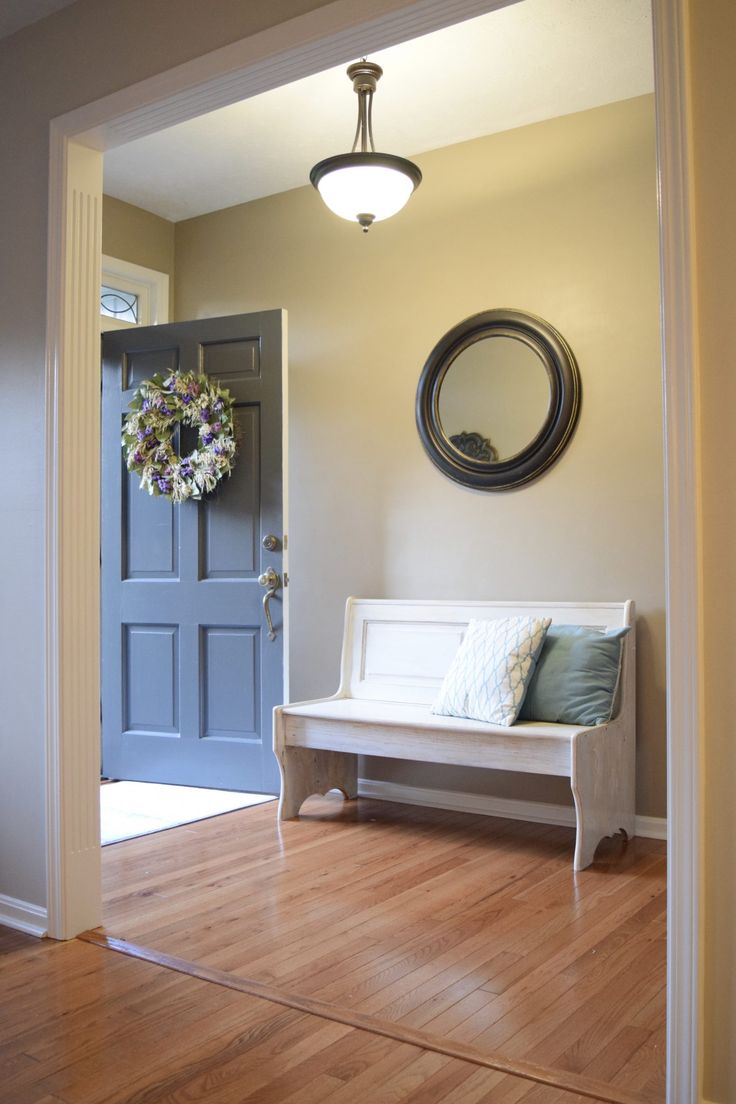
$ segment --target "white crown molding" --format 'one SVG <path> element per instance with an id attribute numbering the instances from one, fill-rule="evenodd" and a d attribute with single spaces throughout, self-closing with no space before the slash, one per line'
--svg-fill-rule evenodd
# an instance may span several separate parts
<path id="1" fill-rule="evenodd" d="M 5 895 L 0 893 L 0 924 L 36 937 L 43 937 L 47 934 L 48 926 L 46 909 L 40 906 Z"/>
<path id="2" fill-rule="evenodd" d="M 56 122 L 64 132 L 99 150 L 115 147 L 187 120 L 370 53 L 508 5 L 519 0 L 370 0 L 336 0 L 325 6 L 173 68 L 59 117 Z"/>
<path id="3" fill-rule="evenodd" d="M 536 823 L 543 823 L 575 828 L 576 822 L 574 807 L 548 803 L 526 801 L 450 790 L 416 787 L 386 781 L 361 778 L 358 783 L 360 796 L 406 804 L 499 817 Z M 667 821 L 663 818 L 636 816 L 636 835 L 661 840 L 667 839 Z"/>

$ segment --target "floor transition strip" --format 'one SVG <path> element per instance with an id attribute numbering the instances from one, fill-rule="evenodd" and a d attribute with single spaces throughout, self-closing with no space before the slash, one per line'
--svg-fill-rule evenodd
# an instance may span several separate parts
<path id="1" fill-rule="evenodd" d="M 526 1061 L 483 1052 L 474 1046 L 444 1039 L 425 1032 L 309 997 L 287 992 L 253 979 L 245 978 L 107 935 L 98 930 L 89 930 L 77 936 L 79 940 L 183 974 L 311 1015 L 323 1018 L 465 1062 L 588 1098 L 599 1104 L 649 1104 L 643 1097 L 570 1071 L 549 1069 Z"/>

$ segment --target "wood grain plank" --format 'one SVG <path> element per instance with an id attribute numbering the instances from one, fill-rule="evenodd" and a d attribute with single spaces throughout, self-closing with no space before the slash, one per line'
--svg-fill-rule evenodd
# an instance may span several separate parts
<path id="1" fill-rule="evenodd" d="M 661 961 L 629 989 L 621 978 L 628 962 L 647 946 L 664 946 L 665 846 L 657 841 L 612 839 L 602 842 L 594 865 L 575 876 L 569 866 L 573 830 L 365 800 L 347 803 L 330 796 L 308 800 L 299 821 L 276 826 L 273 806 L 262 806 L 166 833 L 179 839 L 147 838 L 104 849 L 105 934 L 293 994 L 508 1058 L 510 1053 L 539 1064 L 533 1047 L 541 1047 L 545 1062 L 587 1073 L 597 1045 L 610 1046 L 623 1026 L 654 1033 L 664 1021 L 664 969 Z M 565 1031 L 566 1047 L 555 1050 L 543 1040 L 557 1030 Z M 652 1060 L 649 1077 L 657 1077 L 657 1055 L 644 1047 L 640 1061 Z M 617 1084 L 637 1092 L 624 1063 Z"/>
<path id="2" fill-rule="evenodd" d="M 0 924 L 0 956 L 17 953 L 20 950 L 33 949 L 39 942 L 38 938 Z"/>
<path id="3" fill-rule="evenodd" d="M 17 1023 L 14 1013 L 18 992 L 0 989 L 0 1030 L 15 1056 L 6 1053 L 4 1067 L 13 1076 L 0 1078 L 1 1104 L 151 1104 L 165 1100 L 225 1104 L 404 1104 L 475 1104 L 499 1084 L 518 1083 L 525 1092 L 530 1083 L 440 1054 L 252 997 L 243 993 L 78 941 L 7 956 L 16 983 L 21 975 L 34 995 Z M 33 1000 L 42 1003 L 40 1021 L 33 1016 Z M 574 1104 L 574 1097 L 562 1092 L 562 1104 Z"/>
<path id="4" fill-rule="evenodd" d="M 246 979 L 133 944 L 107 937 L 98 931 L 89 931 L 80 936 L 80 940 L 230 989 L 315 1016 L 331 1020 L 417 1047 L 546 1085 L 561 1087 L 593 1100 L 604 1100 L 614 1104 L 642 1104 L 641 1098 L 622 1090 L 613 1089 L 580 1075 L 547 1069 L 519 1059 L 511 1061 L 499 1055 L 483 1053 L 471 1046 L 442 1040 L 420 1031 L 384 1021 L 358 1012 L 343 1009 L 315 999 L 285 992 L 251 979 Z"/>

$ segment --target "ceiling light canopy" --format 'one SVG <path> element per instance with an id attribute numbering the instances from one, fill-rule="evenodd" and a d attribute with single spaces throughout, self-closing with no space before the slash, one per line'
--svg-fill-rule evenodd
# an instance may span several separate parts
<path id="1" fill-rule="evenodd" d="M 348 67 L 347 72 L 359 99 L 358 121 L 351 153 L 333 156 L 321 161 L 311 170 L 310 180 L 329 209 L 342 218 L 360 223 L 365 233 L 373 223 L 390 217 L 402 209 L 422 179 L 421 171 L 413 162 L 401 157 L 375 151 L 372 129 L 372 102 L 377 83 L 383 72 L 381 67 L 364 59 Z"/>

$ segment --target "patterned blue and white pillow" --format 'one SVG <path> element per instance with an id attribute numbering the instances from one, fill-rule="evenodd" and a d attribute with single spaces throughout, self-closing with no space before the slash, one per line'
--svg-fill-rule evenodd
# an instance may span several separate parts
<path id="1" fill-rule="evenodd" d="M 506 726 L 514 724 L 519 712 L 551 619 L 535 617 L 512 617 L 494 620 L 471 620 L 458 650 L 446 674 L 437 699 L 432 707 L 432 713 L 469 718 Z"/>

